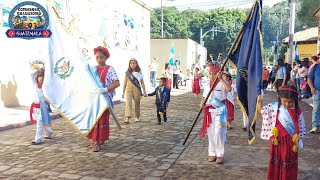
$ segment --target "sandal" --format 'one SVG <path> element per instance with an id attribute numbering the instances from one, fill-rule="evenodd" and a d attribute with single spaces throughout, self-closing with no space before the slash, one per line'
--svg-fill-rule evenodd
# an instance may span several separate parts
<path id="1" fill-rule="evenodd" d="M 223 157 L 218 157 L 216 160 L 217 163 L 219 164 L 223 164 Z"/>
<path id="2" fill-rule="evenodd" d="M 216 161 L 216 156 L 209 156 L 208 160 L 209 162 L 213 162 Z"/>
<path id="3" fill-rule="evenodd" d="M 100 146 L 96 144 L 92 147 L 93 152 L 99 152 L 100 150 Z"/>

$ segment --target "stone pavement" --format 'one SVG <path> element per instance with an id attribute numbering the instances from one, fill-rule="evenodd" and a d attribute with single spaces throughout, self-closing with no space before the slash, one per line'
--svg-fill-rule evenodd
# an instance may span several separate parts
<path id="1" fill-rule="evenodd" d="M 53 121 L 54 137 L 50 140 L 44 140 L 44 144 L 36 146 L 30 144 L 34 137 L 36 126 L 32 125 L 0 132 L 0 179 L 80 179 L 84 180 L 107 179 L 204 179 L 265 179 L 268 165 L 268 141 L 264 141 L 258 138 L 253 145 L 247 145 L 246 133 L 242 131 L 242 115 L 238 106 L 236 107 L 234 128 L 228 132 L 224 165 L 219 165 L 207 162 L 207 138 L 202 139 L 197 135 L 201 126 L 201 121 L 198 122 L 186 145 L 182 145 L 184 138 L 198 111 L 200 99 L 195 99 L 191 93 L 183 94 L 183 90 L 173 90 L 174 95 L 171 99 L 168 115 L 168 122 L 161 125 L 156 125 L 156 110 L 154 104 L 154 97 L 143 98 L 142 102 L 140 123 L 131 122 L 128 125 L 121 123 L 123 129 L 119 130 L 111 118 L 111 139 L 103 145 L 101 151 L 97 153 L 91 152 L 88 147 L 90 142 L 77 134 L 67 122 L 61 118 Z M 299 152 L 299 179 L 320 179 L 320 165 L 319 158 L 320 150 L 319 135 L 307 134 L 305 141 L 305 148 Z M 304 111 L 308 130 L 310 129 L 311 119 L 311 106 L 301 101 L 300 106 Z M 119 120 L 123 120 L 125 103 L 116 104 L 114 112 Z M 275 92 L 269 92 L 265 94 L 265 103 L 275 101 Z M 257 134 L 261 132 L 258 127 Z M 261 119 L 257 124 L 261 125 Z"/>

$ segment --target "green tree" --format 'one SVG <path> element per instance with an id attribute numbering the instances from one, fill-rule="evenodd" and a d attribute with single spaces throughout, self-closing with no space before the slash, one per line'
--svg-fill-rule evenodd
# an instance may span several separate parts
<path id="1" fill-rule="evenodd" d="M 319 6 L 320 8 L 320 0 L 300 0 L 301 8 L 298 10 L 297 15 L 299 22 L 303 22 L 304 24 L 302 25 L 306 25 L 309 27 L 313 27 L 318 25 L 318 19 L 313 15 L 315 11 Z"/>

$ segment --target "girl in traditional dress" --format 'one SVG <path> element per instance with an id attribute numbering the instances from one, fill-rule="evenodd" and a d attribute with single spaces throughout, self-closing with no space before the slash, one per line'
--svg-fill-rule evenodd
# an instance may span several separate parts
<path id="1" fill-rule="evenodd" d="M 172 80 L 171 82 L 172 76 L 171 68 L 169 63 L 166 63 L 165 66 L 165 68 L 162 72 L 163 77 L 167 78 L 166 79 L 166 86 L 171 92 L 171 86 Z"/>
<path id="2" fill-rule="evenodd" d="M 115 89 L 120 86 L 119 80 L 117 75 L 113 67 L 108 65 L 106 65 L 106 60 L 110 57 L 110 53 L 109 52 L 106 48 L 99 46 L 96 48 L 94 48 L 94 52 L 98 66 L 91 67 L 95 75 L 97 75 L 100 80 L 101 86 L 105 88 L 100 88 L 99 91 L 102 95 L 109 96 L 111 100 L 114 97 L 115 93 Z M 88 133 L 87 138 L 92 140 L 93 142 L 92 148 L 93 152 L 97 152 L 100 150 L 100 146 L 107 140 L 109 139 L 109 135 L 110 131 L 109 122 L 110 112 L 108 108 L 103 114 L 89 134 Z"/>
<path id="3" fill-rule="evenodd" d="M 41 69 L 37 64 L 31 63 L 30 62 L 30 66 L 34 69 L 33 70 L 31 74 L 32 81 L 35 89 L 34 100 L 32 104 L 30 109 L 30 113 L 31 123 L 37 123 L 37 129 L 35 139 L 32 143 L 33 145 L 37 145 L 42 144 L 43 130 L 44 129 L 46 135 L 45 136 L 46 139 L 51 139 L 53 132 L 51 129 L 51 118 L 49 114 L 49 105 L 47 101 L 44 98 L 42 87 L 44 80 L 44 69 Z"/>
<path id="4" fill-rule="evenodd" d="M 139 122 L 140 114 L 140 103 L 141 97 L 142 95 L 146 97 L 146 93 L 145 86 L 143 79 L 143 75 L 142 75 L 140 66 L 139 66 L 138 62 L 135 58 L 131 58 L 129 61 L 128 70 L 127 70 L 125 75 L 123 91 L 122 97 L 123 99 L 126 94 L 126 102 L 125 117 L 125 121 L 124 121 L 127 125 L 129 122 L 129 120 L 132 116 L 132 100 L 134 101 L 135 109 L 135 122 Z"/>
<path id="5" fill-rule="evenodd" d="M 209 96 L 208 101 L 204 104 L 204 98 L 202 101 L 199 108 L 204 108 L 204 118 L 201 132 L 200 133 L 200 137 L 204 137 L 207 130 L 208 134 L 208 139 L 209 143 L 208 148 L 208 153 L 209 157 L 207 161 L 212 162 L 216 161 L 218 164 L 222 164 L 224 160 L 223 161 L 224 151 L 224 146 L 226 141 L 227 129 L 227 110 L 226 105 L 222 103 L 227 97 L 227 92 L 230 92 L 231 90 L 229 83 L 223 80 L 221 71 L 220 73 L 218 65 L 214 66 L 211 62 L 209 65 L 209 74 L 210 84 L 204 87 L 203 98 L 207 96 L 209 92 L 211 87 L 214 86 L 214 89 Z M 217 75 L 218 79 L 214 85 L 213 82 Z"/>
<path id="6" fill-rule="evenodd" d="M 198 96 L 200 93 L 200 80 L 201 76 L 200 75 L 199 68 L 197 67 L 195 67 L 195 69 L 193 83 L 192 91 L 195 97 L 198 98 Z"/>
<path id="7" fill-rule="evenodd" d="M 298 106 L 298 96 L 299 94 L 295 86 L 290 85 L 286 85 L 279 88 L 278 95 L 278 102 L 271 103 L 263 107 L 262 99 L 258 104 L 258 110 L 261 111 L 262 117 L 263 118 L 261 134 L 261 138 L 270 141 L 270 158 L 267 176 L 267 179 L 272 180 L 286 179 L 287 180 L 296 180 L 298 175 L 298 150 L 303 148 L 302 137 L 306 135 L 305 123 L 302 111 Z"/>

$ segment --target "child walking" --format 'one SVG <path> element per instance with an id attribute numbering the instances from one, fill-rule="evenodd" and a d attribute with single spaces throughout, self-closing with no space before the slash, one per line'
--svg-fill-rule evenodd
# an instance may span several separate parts
<path id="1" fill-rule="evenodd" d="M 37 64 L 31 63 L 30 64 L 30 65 L 33 70 L 31 74 L 31 78 L 35 89 L 34 100 L 31 106 L 30 110 L 30 114 L 31 122 L 35 124 L 35 120 L 37 124 L 37 129 L 34 141 L 32 141 L 32 145 L 37 145 L 42 144 L 43 130 L 44 130 L 46 140 L 47 139 L 51 139 L 53 132 L 51 128 L 50 129 L 51 123 L 51 119 L 49 113 L 49 105 L 47 101 L 44 98 L 42 87 L 42 86 L 44 79 L 44 69 L 41 69 Z"/>
<path id="2" fill-rule="evenodd" d="M 295 86 L 290 85 L 286 85 L 279 88 L 278 95 L 278 102 L 271 103 L 263 107 L 263 103 L 261 99 L 258 105 L 258 109 L 261 113 L 263 119 L 261 131 L 261 138 L 270 141 L 270 156 L 268 171 L 267 175 L 267 179 L 271 180 L 286 179 L 294 180 L 297 179 L 298 173 L 298 150 L 303 148 L 302 137 L 306 135 L 305 123 L 302 111 L 298 106 L 298 98 L 299 94 Z"/>
<path id="3" fill-rule="evenodd" d="M 156 99 L 155 102 L 157 109 L 157 113 L 158 125 L 162 124 L 161 123 L 161 115 L 163 115 L 164 121 L 165 123 L 167 120 L 167 108 L 169 104 L 170 100 L 170 90 L 165 86 L 166 82 L 166 78 L 165 77 L 161 77 L 163 78 L 160 78 L 159 85 L 155 90 L 153 93 L 148 94 L 148 96 L 152 96 L 156 95 Z"/>
<path id="4" fill-rule="evenodd" d="M 198 98 L 198 96 L 200 93 L 200 80 L 201 76 L 200 75 L 199 68 L 197 67 L 195 67 L 194 78 L 193 82 L 193 86 L 192 91 L 195 97 Z"/>
<path id="5" fill-rule="evenodd" d="M 234 119 L 234 95 L 236 91 L 236 88 L 234 83 L 233 82 L 232 77 L 229 73 L 225 72 L 223 75 L 223 79 L 227 82 L 228 82 L 231 88 L 231 91 L 227 93 L 227 98 L 225 102 L 225 103 L 227 107 L 228 116 L 227 121 L 228 121 L 227 125 L 228 129 L 232 129 L 233 128 L 231 124 Z"/>
<path id="6" fill-rule="evenodd" d="M 211 87 L 214 86 L 214 90 L 212 91 L 206 104 L 204 104 L 204 99 L 203 99 L 200 105 L 200 108 L 204 108 L 204 118 L 201 132 L 200 133 L 200 137 L 204 137 L 207 130 L 208 134 L 208 139 L 209 143 L 208 148 L 208 153 L 209 157 L 207 161 L 212 162 L 216 161 L 218 164 L 222 164 L 224 160 L 223 161 L 224 151 L 224 146 L 226 141 L 227 127 L 227 110 L 226 105 L 221 102 L 227 98 L 227 92 L 231 92 L 231 87 L 222 77 L 222 73 L 219 72 L 219 65 L 214 65 L 211 63 L 207 65 L 209 65 L 209 72 L 210 86 L 209 84 L 204 87 L 203 98 L 206 97 L 209 92 Z M 217 75 L 218 80 L 214 85 L 213 82 Z"/>
<path id="7" fill-rule="evenodd" d="M 129 120 L 132 116 L 132 100 L 134 101 L 135 111 L 135 122 L 140 122 L 139 117 L 140 119 L 140 104 L 141 96 L 147 96 L 146 93 L 145 86 L 142 73 L 141 74 L 141 69 L 139 65 L 137 60 L 135 58 L 131 58 L 129 61 L 128 69 L 125 76 L 124 83 L 122 98 L 124 98 L 124 95 L 126 95 L 126 104 L 125 115 L 125 119 L 124 123 L 129 124 Z M 142 86 L 142 91 L 141 89 Z"/>

